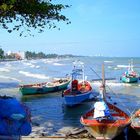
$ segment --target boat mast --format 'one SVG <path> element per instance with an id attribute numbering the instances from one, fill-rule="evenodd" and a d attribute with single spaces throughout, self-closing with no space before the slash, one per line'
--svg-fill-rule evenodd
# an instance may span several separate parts
<path id="1" fill-rule="evenodd" d="M 131 71 L 133 71 L 133 59 L 131 59 Z"/>
<path id="2" fill-rule="evenodd" d="M 106 101 L 105 94 L 106 90 L 105 89 L 105 77 L 104 66 L 104 62 L 102 65 L 102 84 L 103 92 L 102 90 L 103 94 L 102 92 L 103 96 L 103 100 Z"/>
<path id="3" fill-rule="evenodd" d="M 83 73 L 83 85 L 84 83 L 85 78 L 84 69 L 84 63 L 82 66 L 83 71 L 82 69 Z"/>

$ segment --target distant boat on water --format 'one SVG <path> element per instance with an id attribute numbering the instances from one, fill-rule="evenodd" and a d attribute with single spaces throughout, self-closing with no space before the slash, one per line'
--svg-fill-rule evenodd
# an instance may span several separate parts
<path id="1" fill-rule="evenodd" d="M 53 92 L 62 91 L 60 90 L 65 90 L 70 82 L 71 80 L 71 78 L 67 77 L 65 78 L 59 78 L 56 80 L 54 80 L 50 82 L 39 83 L 35 84 L 21 85 L 19 87 L 20 92 L 21 90 L 22 95 L 32 95 L 41 94 L 45 94 Z"/>
<path id="2" fill-rule="evenodd" d="M 130 124 L 130 118 L 124 111 L 120 109 L 116 106 L 113 104 L 109 103 L 106 101 L 105 88 L 105 82 L 104 77 L 103 75 L 103 80 L 102 85 L 100 88 L 100 92 L 101 98 L 99 101 L 95 102 L 94 107 L 94 108 L 89 111 L 83 115 L 82 115 L 80 120 L 81 124 L 83 124 L 87 130 L 91 135 L 97 139 L 103 139 L 101 140 L 111 139 L 115 138 L 118 135 Z M 104 65 L 103 67 L 103 72 L 104 70 Z"/>
<path id="3" fill-rule="evenodd" d="M 137 72 L 135 70 L 134 72 L 132 60 L 131 63 L 130 63 L 127 71 L 122 75 L 120 79 L 121 79 L 122 82 L 127 83 L 134 83 L 138 82 L 139 78 L 139 76 Z"/>
<path id="4" fill-rule="evenodd" d="M 78 64 L 75 64 L 73 69 L 72 72 L 72 81 L 70 87 L 66 90 L 64 91 L 63 95 L 65 103 L 68 106 L 74 106 L 79 104 L 83 102 L 84 101 L 95 98 L 97 95 L 93 90 L 91 85 L 89 81 L 85 80 L 84 69 L 84 64 L 82 62 L 78 62 Z"/>

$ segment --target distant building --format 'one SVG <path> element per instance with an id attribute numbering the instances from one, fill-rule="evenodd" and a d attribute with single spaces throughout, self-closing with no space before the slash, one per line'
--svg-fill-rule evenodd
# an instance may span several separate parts
<path id="1" fill-rule="evenodd" d="M 8 51 L 7 53 L 6 51 L 6 55 L 11 55 L 12 51 Z"/>
<path id="2" fill-rule="evenodd" d="M 25 59 L 25 52 L 22 52 L 20 51 L 16 53 L 17 58 L 21 59 Z"/>
<path id="3" fill-rule="evenodd" d="M 12 57 L 13 58 L 17 58 L 15 59 L 19 60 L 25 59 L 25 52 L 20 52 L 22 51 L 15 52 L 9 51 L 5 54 L 7 55 Z"/>

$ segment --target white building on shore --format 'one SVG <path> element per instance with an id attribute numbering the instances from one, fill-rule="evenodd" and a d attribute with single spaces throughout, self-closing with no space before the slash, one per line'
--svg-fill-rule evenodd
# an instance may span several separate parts
<path id="1" fill-rule="evenodd" d="M 10 51 L 6 52 L 6 55 L 10 56 L 10 55 L 15 57 L 17 59 L 21 59 L 19 60 L 24 59 L 25 59 L 25 52 L 20 51 L 16 52 L 13 52 L 9 50 Z"/>

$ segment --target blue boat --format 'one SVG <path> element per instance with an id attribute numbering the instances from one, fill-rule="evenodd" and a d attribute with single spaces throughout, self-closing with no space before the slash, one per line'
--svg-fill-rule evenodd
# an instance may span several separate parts
<path id="1" fill-rule="evenodd" d="M 69 88 L 68 89 L 64 91 L 63 95 L 65 102 L 65 103 L 67 106 L 71 106 L 71 107 L 79 104 L 83 102 L 84 101 L 95 98 L 96 97 L 95 92 L 94 93 L 91 85 L 89 81 L 85 80 L 84 71 L 84 67 L 82 63 L 81 66 L 82 64 L 81 68 L 77 68 L 80 66 L 74 66 L 74 68 L 72 72 L 72 81 Z M 82 76 L 82 80 L 78 77 Z"/>
<path id="2" fill-rule="evenodd" d="M 137 72 L 133 70 L 133 66 L 132 61 L 129 65 L 128 69 L 121 77 L 121 81 L 124 83 L 134 83 L 138 82 L 139 78 L 139 76 Z"/>

